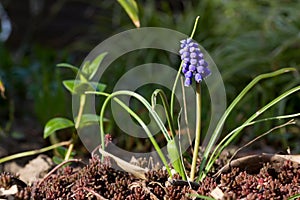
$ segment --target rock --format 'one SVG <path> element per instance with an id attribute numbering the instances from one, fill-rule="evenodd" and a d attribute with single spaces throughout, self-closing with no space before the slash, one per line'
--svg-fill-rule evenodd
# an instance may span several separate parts
<path id="1" fill-rule="evenodd" d="M 5 171 L 9 171 L 18 174 L 20 179 L 25 182 L 25 183 L 30 184 L 38 180 L 44 176 L 53 166 L 54 164 L 52 160 L 52 159 L 45 155 L 39 155 L 39 156 L 32 160 L 27 164 L 23 167 L 21 167 L 14 162 L 10 164 L 5 166 Z"/>

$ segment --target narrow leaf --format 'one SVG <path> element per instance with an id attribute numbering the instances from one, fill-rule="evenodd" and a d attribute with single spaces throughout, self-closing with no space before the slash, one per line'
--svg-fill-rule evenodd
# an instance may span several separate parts
<path id="1" fill-rule="evenodd" d="M 123 8 L 131 19 L 135 26 L 138 28 L 140 27 L 140 23 L 138 15 L 138 8 L 137 4 L 135 0 L 118 0 L 119 3 Z"/>
<path id="2" fill-rule="evenodd" d="M 300 194 L 296 194 L 296 195 L 289 197 L 288 200 L 294 200 L 298 198 L 300 198 Z"/>
<path id="3" fill-rule="evenodd" d="M 209 155 L 217 139 L 221 132 L 221 130 L 226 120 L 231 112 L 235 107 L 248 92 L 260 81 L 264 79 L 275 77 L 285 73 L 295 71 L 295 68 L 284 68 L 274 72 L 266 73 L 267 74 L 262 74 L 253 79 L 240 93 L 232 102 L 226 110 L 219 121 L 215 129 L 213 134 L 210 139 L 208 144 L 203 154 L 203 158 L 201 162 L 200 167 L 198 181 L 203 179 L 205 175 L 204 171 L 203 170 L 204 168 L 208 169 L 210 165 L 213 161 L 212 160 L 216 152 L 218 147 L 213 151 L 212 156 L 211 155 L 209 159 Z M 220 146 L 220 144 L 217 145 Z M 205 164 L 208 163 L 208 165 Z"/>
<path id="4" fill-rule="evenodd" d="M 64 118 L 54 118 L 50 120 L 49 120 L 45 126 L 44 131 L 44 139 L 46 138 L 55 132 L 62 129 L 68 128 L 74 126 L 74 124 L 71 120 Z"/>
<path id="5" fill-rule="evenodd" d="M 68 68 L 72 70 L 73 71 L 75 71 L 73 72 L 77 74 L 79 70 L 78 68 L 70 64 L 66 63 L 61 63 L 56 65 L 58 66 L 56 67 L 67 68 Z"/>

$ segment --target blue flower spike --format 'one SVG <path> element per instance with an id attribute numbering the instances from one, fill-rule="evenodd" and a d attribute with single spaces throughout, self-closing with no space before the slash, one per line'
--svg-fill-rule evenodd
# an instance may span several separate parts
<path id="1" fill-rule="evenodd" d="M 183 60 L 182 71 L 183 75 L 184 73 L 185 79 L 185 86 L 190 86 L 192 83 L 193 78 L 197 83 L 199 83 L 205 78 L 211 74 L 211 72 L 208 67 L 208 63 L 204 60 L 203 54 L 200 49 L 198 44 L 195 42 L 190 38 L 179 41 L 181 43 L 180 47 L 181 47 L 179 52 L 181 57 L 182 62 Z"/>

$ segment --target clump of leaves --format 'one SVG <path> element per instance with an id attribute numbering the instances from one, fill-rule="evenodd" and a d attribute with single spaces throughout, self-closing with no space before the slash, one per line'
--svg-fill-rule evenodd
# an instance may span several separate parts
<path id="1" fill-rule="evenodd" d="M 68 150 L 62 147 L 58 149 L 59 154 L 61 157 L 55 157 L 55 161 L 58 163 L 62 161 L 62 159 L 67 160 L 73 156 L 74 152 L 72 153 L 74 146 L 78 139 L 78 137 L 75 132 L 76 130 L 95 123 L 98 123 L 99 119 L 99 116 L 90 114 L 83 114 L 85 106 L 86 100 L 86 94 L 82 91 L 90 91 L 88 90 L 103 92 L 106 86 L 100 83 L 92 81 L 106 53 L 102 53 L 90 63 L 89 61 L 85 62 L 83 66 L 80 71 L 77 67 L 72 65 L 63 63 L 57 66 L 70 69 L 79 76 L 79 79 L 69 80 L 64 80 L 63 83 L 64 87 L 73 95 L 78 95 L 80 99 L 80 107 L 78 110 L 77 116 L 74 120 L 75 122 L 69 119 L 61 117 L 57 117 L 50 120 L 46 123 L 44 130 L 44 138 L 50 137 L 55 138 L 55 133 L 60 130 L 68 128 L 74 128 L 71 140 L 72 143 L 69 145 Z"/>

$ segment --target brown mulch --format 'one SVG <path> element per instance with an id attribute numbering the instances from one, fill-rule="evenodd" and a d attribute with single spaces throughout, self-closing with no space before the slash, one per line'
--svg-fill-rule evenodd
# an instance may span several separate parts
<path id="1" fill-rule="evenodd" d="M 91 158 L 89 164 L 82 167 L 76 168 L 68 166 L 61 168 L 43 179 L 33 183 L 31 186 L 27 185 L 16 176 L 8 173 L 2 173 L 0 176 L 0 198 L 7 198 L 11 197 L 15 199 L 114 199 L 118 200 L 149 199 L 183 199 L 196 199 L 195 194 L 209 196 L 213 195 L 215 198 L 230 199 L 284 199 L 300 193 L 300 164 L 286 160 L 279 169 L 269 164 L 265 164 L 257 173 L 251 174 L 244 170 L 235 167 L 217 177 L 209 175 L 200 183 L 191 183 L 192 189 L 188 183 L 189 182 L 179 181 L 180 177 L 175 175 L 173 180 L 169 180 L 166 170 L 151 170 L 146 175 L 146 179 L 139 179 L 128 173 L 122 171 L 118 171 L 104 164 L 103 165 L 97 156 Z M 217 197 L 212 194 L 217 190 L 221 192 L 221 196 Z"/>

